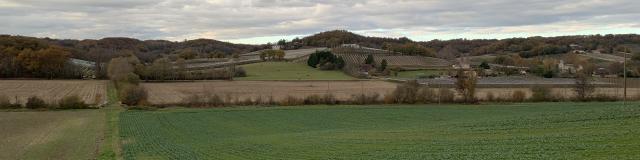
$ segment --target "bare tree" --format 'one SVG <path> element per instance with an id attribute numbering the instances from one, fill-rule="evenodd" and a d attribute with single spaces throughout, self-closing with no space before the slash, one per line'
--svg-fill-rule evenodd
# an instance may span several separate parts
<path id="1" fill-rule="evenodd" d="M 460 69 L 457 74 L 457 79 L 455 84 L 458 91 L 462 96 L 464 98 L 464 102 L 467 103 L 476 103 L 475 92 L 477 81 L 477 77 L 475 72 L 466 70 Z"/>
<path id="2" fill-rule="evenodd" d="M 586 74 L 581 72 L 577 74 L 576 74 L 574 90 L 576 92 L 576 96 L 577 100 L 584 101 L 588 100 L 588 99 L 595 90 L 595 86 L 592 83 L 592 79 Z"/>

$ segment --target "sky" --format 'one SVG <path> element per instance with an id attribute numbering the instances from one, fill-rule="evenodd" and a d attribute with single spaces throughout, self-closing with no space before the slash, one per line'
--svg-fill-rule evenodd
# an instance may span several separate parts
<path id="1" fill-rule="evenodd" d="M 155 39 L 178 41 L 189 39 L 207 38 L 237 43 L 260 44 L 298 37 L 302 37 L 329 30 L 347 30 L 367 36 L 388 37 L 394 38 L 405 37 L 418 41 L 426 41 L 436 39 L 444 40 L 461 38 L 472 39 L 498 39 L 515 37 L 608 34 L 640 34 L 640 1 L 636 0 L 436 0 L 251 0 L 0 0 L 0 34 L 18 35 L 64 39 L 98 39 L 106 37 L 128 37 L 146 40 Z"/>

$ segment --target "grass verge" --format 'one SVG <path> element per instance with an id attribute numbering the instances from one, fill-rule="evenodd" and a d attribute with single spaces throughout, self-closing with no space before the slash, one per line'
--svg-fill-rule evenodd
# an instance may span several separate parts
<path id="1" fill-rule="evenodd" d="M 119 135 L 119 114 L 124 110 L 119 104 L 117 95 L 117 91 L 112 83 L 109 83 L 107 90 L 107 94 L 108 102 L 105 108 L 101 109 L 105 113 L 106 123 L 104 131 L 104 138 L 98 159 L 103 160 L 122 159 L 120 142 Z"/>

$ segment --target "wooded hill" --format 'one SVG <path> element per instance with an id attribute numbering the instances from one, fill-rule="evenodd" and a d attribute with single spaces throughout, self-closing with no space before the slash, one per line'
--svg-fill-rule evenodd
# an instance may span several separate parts
<path id="1" fill-rule="evenodd" d="M 95 62 L 99 65 L 107 62 L 114 57 L 126 55 L 135 55 L 144 64 L 149 64 L 156 59 L 164 57 L 172 61 L 179 59 L 208 58 L 216 58 L 229 57 L 234 54 L 240 54 L 255 51 L 271 47 L 267 45 L 252 45 L 236 44 L 208 39 L 200 39 L 177 42 L 162 40 L 140 40 L 129 38 L 105 38 L 98 40 L 65 40 L 45 38 L 37 38 L 21 36 L 0 35 L 0 77 L 45 77 L 49 78 L 64 77 L 78 77 L 77 73 L 64 76 L 65 59 L 74 58 Z M 513 38 L 500 40 L 494 39 L 466 40 L 468 39 L 440 40 L 435 40 L 424 42 L 419 42 L 406 38 L 391 38 L 369 37 L 342 30 L 335 30 L 320 33 L 290 41 L 281 41 L 277 43 L 285 48 L 316 47 L 333 47 L 345 44 L 357 44 L 364 47 L 388 50 L 407 55 L 416 55 L 451 59 L 465 55 L 471 56 L 484 55 L 516 54 L 523 58 L 555 54 L 563 54 L 576 49 L 588 51 L 597 50 L 606 54 L 616 54 L 620 52 L 635 53 L 640 52 L 640 36 L 634 34 L 545 37 Z"/>
<path id="2" fill-rule="evenodd" d="M 288 44 L 303 44 L 308 46 L 327 47 L 338 46 L 342 44 L 357 44 L 364 47 L 368 47 L 398 51 L 408 54 L 434 56 L 441 58 L 450 59 L 463 55 L 473 56 L 491 54 L 514 53 L 520 54 L 521 57 L 530 57 L 542 55 L 559 54 L 566 53 L 572 49 L 591 50 L 599 50 L 603 53 L 614 53 L 618 51 L 640 52 L 637 48 L 627 46 L 640 45 L 640 35 L 633 34 L 613 35 L 562 36 L 558 37 L 539 37 L 499 39 L 482 39 L 472 40 L 464 39 L 442 40 L 435 40 L 424 42 L 420 42 L 414 41 L 405 37 L 399 38 L 390 38 L 368 37 L 342 30 L 334 30 L 320 33 L 300 39 L 294 39 Z"/>
<path id="3" fill-rule="evenodd" d="M 143 41 L 130 38 L 106 38 L 98 40 L 64 40 L 45 38 L 39 38 L 20 36 L 0 35 L 0 78 L 17 77 L 58 78 L 74 78 L 80 76 L 75 69 L 68 65 L 68 59 L 73 58 L 95 62 L 99 65 L 106 63 L 110 60 L 115 57 L 127 55 L 134 55 L 143 63 L 150 63 L 157 59 L 162 57 L 191 59 L 197 57 L 225 57 L 235 54 L 240 54 L 262 49 L 267 45 L 252 45 L 236 44 L 207 39 L 199 39 L 180 42 L 174 42 L 162 40 L 149 40 Z M 104 68 L 104 66 L 97 69 Z"/>

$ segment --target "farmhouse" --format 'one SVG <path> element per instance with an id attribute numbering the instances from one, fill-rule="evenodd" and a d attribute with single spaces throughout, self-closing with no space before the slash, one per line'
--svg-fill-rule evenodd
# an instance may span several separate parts
<path id="1" fill-rule="evenodd" d="M 565 64 L 563 60 L 561 60 L 559 64 L 558 62 L 558 68 L 562 74 L 574 74 L 578 72 L 579 71 L 583 70 L 583 67 L 580 65 L 576 66 L 573 64 Z"/>
<path id="2" fill-rule="evenodd" d="M 356 48 L 361 48 L 361 46 L 357 44 L 342 44 L 341 47 Z"/>

